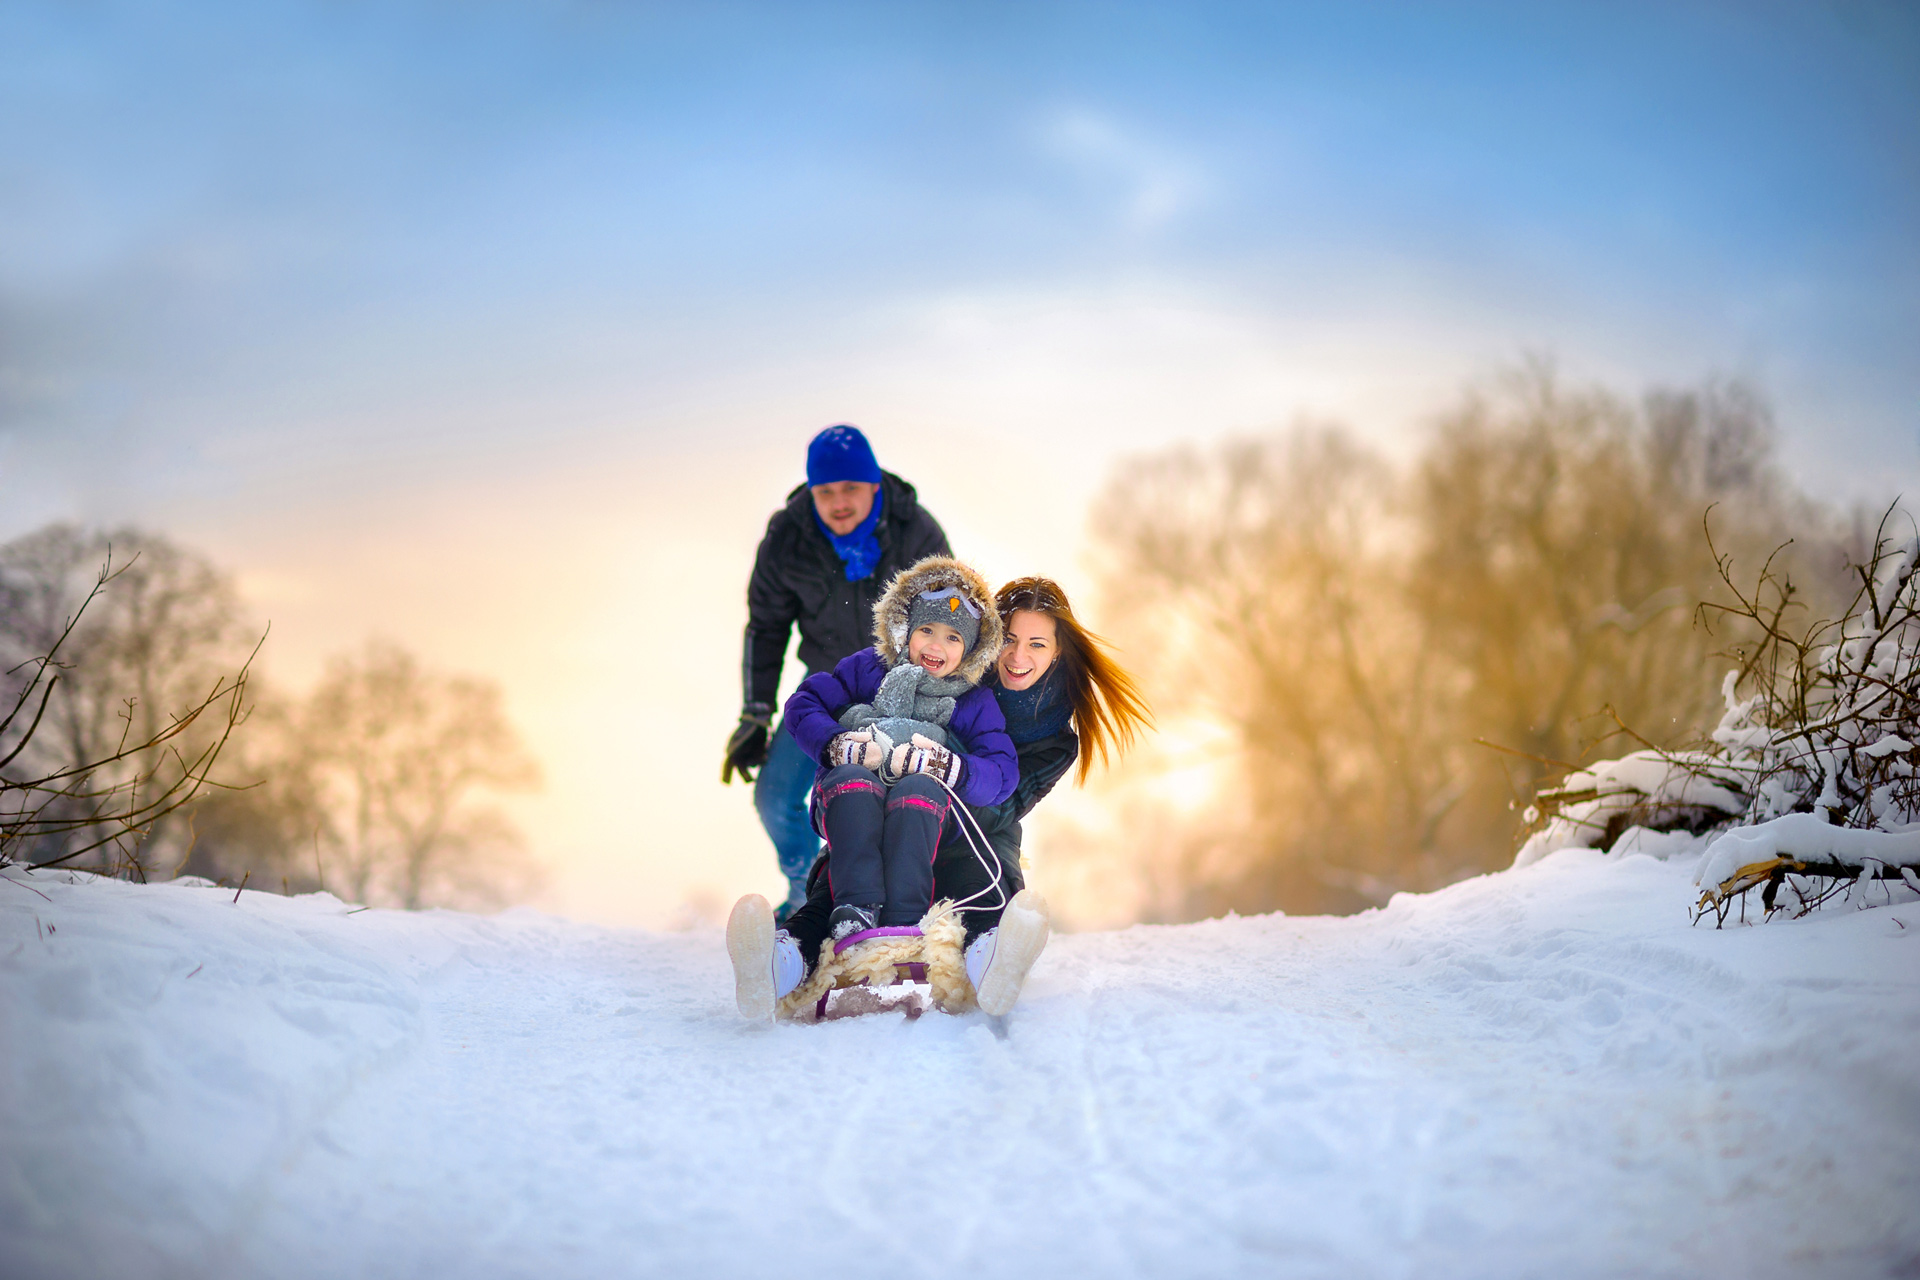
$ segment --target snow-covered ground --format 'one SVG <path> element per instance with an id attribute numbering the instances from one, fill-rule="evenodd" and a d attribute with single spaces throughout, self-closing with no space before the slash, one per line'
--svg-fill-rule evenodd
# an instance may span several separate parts
<path id="1" fill-rule="evenodd" d="M 41 874 L 0 889 L 0 1273 L 8 1277 L 507 1277 L 959 1275 L 966 1276 L 1920 1276 L 1920 903 L 1898 886 L 1893 905 L 1720 931 L 1688 925 L 1692 863 L 1574 850 L 1357 917 L 1239 919 L 1056 938 L 1004 1028 L 975 1017 L 877 1015 L 811 1026 L 748 1026 L 737 1019 L 720 936 L 607 930 L 529 914 L 352 912 L 337 900 Z"/>

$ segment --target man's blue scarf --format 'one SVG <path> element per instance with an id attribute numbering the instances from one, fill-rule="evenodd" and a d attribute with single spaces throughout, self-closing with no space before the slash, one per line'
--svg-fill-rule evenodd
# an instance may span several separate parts
<path id="1" fill-rule="evenodd" d="M 847 535 L 837 535 L 820 519 L 817 509 L 813 512 L 816 523 L 844 564 L 845 578 L 850 581 L 858 581 L 869 577 L 877 566 L 881 553 L 876 532 L 883 510 L 884 489 L 876 487 L 872 509 L 868 516 Z"/>

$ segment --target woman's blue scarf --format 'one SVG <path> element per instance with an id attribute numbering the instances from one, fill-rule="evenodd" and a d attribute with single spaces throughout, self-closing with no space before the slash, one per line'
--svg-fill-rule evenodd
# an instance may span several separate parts
<path id="1" fill-rule="evenodd" d="M 1071 700 L 1066 694 L 1063 682 L 1054 678 L 1058 671 L 1057 665 L 1026 690 L 1009 690 L 995 681 L 994 692 L 1006 722 L 1008 734 L 1017 747 L 1065 732 L 1070 726 L 1072 711 Z"/>
<path id="2" fill-rule="evenodd" d="M 847 535 L 836 535 L 820 518 L 817 510 L 813 513 L 816 523 L 844 564 L 845 578 L 850 581 L 864 580 L 874 572 L 881 555 L 876 532 L 883 510 L 884 488 L 876 488 L 872 508 L 868 516 Z"/>

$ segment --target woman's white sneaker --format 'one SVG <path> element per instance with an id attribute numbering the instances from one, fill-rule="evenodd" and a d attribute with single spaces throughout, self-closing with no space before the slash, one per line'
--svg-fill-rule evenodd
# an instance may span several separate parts
<path id="1" fill-rule="evenodd" d="M 1015 1005 L 1030 969 L 1045 947 L 1051 931 L 1045 900 L 1032 890 L 1021 890 L 1008 905 L 997 928 L 982 935 L 968 948 L 965 958 L 969 979 L 974 983 L 979 1008 L 991 1015 L 1003 1015 Z"/>
<path id="2" fill-rule="evenodd" d="M 749 1020 L 767 1022 L 774 1019 L 776 995 L 773 963 L 775 935 L 772 909 L 767 900 L 759 894 L 748 894 L 737 902 L 730 913 L 726 934 L 728 952 L 734 968 L 737 1007 L 741 1015 Z"/>

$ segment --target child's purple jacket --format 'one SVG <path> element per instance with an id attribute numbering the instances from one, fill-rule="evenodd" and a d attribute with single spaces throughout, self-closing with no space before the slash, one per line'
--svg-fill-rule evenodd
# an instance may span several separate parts
<path id="1" fill-rule="evenodd" d="M 949 724 L 948 747 L 965 758 L 956 792 L 968 805 L 996 806 L 1012 794 L 1018 782 L 1018 758 L 997 699 L 989 688 L 977 686 L 957 698 Z M 831 671 L 808 675 L 785 704 L 782 726 L 814 760 L 822 762 L 829 741 L 842 730 L 837 718 L 848 706 L 873 700 L 887 671 L 871 647 L 845 658 Z M 817 772 L 815 782 L 827 771 L 824 765 Z"/>

